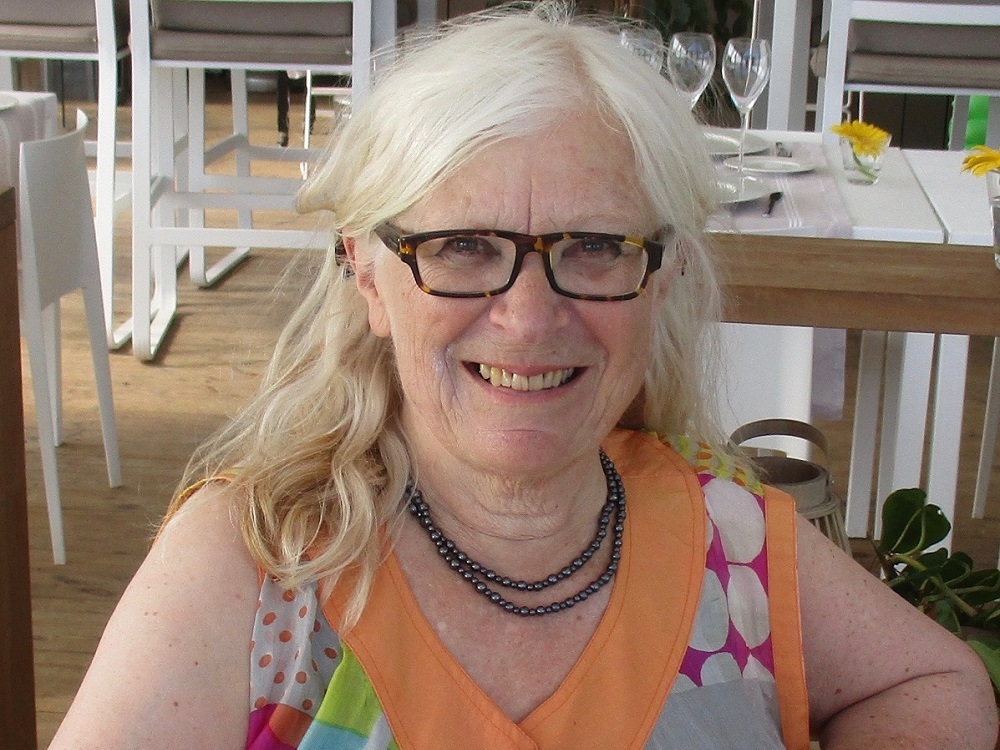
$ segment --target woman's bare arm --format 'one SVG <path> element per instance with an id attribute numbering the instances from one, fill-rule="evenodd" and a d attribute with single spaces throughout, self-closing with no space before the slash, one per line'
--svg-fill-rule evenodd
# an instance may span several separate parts
<path id="1" fill-rule="evenodd" d="M 126 590 L 110 620 L 79 691 L 49 750 L 177 750 L 236 750 L 245 747 L 248 715 L 249 644 L 259 589 L 257 571 L 229 514 L 234 502 L 227 486 L 218 484 L 201 489 L 168 524 Z"/>
<path id="2" fill-rule="evenodd" d="M 997 711 L 990 682 L 978 657 L 964 643 L 931 620 L 850 559 L 806 521 L 800 517 L 798 552 L 804 650 L 812 723 L 819 730 L 823 750 L 888 750 L 895 748 L 993 750 L 997 734 Z"/>

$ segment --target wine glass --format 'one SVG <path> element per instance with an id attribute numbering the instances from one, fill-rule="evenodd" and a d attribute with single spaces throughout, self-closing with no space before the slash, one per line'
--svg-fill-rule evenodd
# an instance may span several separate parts
<path id="1" fill-rule="evenodd" d="M 620 43 L 653 67 L 657 72 L 661 71 L 663 64 L 663 40 L 659 31 L 655 27 L 632 24 L 621 29 L 620 36 Z"/>
<path id="2" fill-rule="evenodd" d="M 722 73 L 723 80 L 737 109 L 741 116 L 741 129 L 738 156 L 738 174 L 743 178 L 746 131 L 747 132 L 751 110 L 769 81 L 771 52 L 768 40 L 753 38 L 740 37 L 729 39 L 723 54 Z"/>
<path id="3" fill-rule="evenodd" d="M 689 100 L 689 107 L 693 110 L 712 77 L 716 62 L 716 51 L 715 40 L 709 33 L 679 32 L 672 35 L 667 53 L 667 69 L 670 80 L 676 89 Z"/>

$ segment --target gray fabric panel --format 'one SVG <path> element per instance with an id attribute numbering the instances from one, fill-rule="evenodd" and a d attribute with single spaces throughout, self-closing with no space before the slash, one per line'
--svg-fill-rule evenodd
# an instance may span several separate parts
<path id="1" fill-rule="evenodd" d="M 934 57 L 977 58 L 1000 58 L 1000 39 L 995 28 L 987 26 L 958 26 L 852 21 L 850 26 L 848 46 L 849 51 Z"/>
<path id="2" fill-rule="evenodd" d="M 306 37 L 283 35 L 259 35 L 183 32 L 160 30 L 152 33 L 151 43 L 152 57 L 159 60 L 187 60 L 225 63 L 252 62 L 272 64 L 277 68 L 294 68 L 329 65 L 350 65 L 352 39 L 348 36 L 324 37 Z"/>
<path id="3" fill-rule="evenodd" d="M 24 51 L 78 53 L 97 53 L 97 35 L 96 26 L 57 26 L 35 25 L 13 25 L 0 23 L 0 49 Z"/>
<path id="4" fill-rule="evenodd" d="M 350 36 L 352 27 L 352 3 L 279 3 L 257 2 L 242 4 L 227 2 L 193 2 L 189 0 L 151 0 L 152 26 L 157 29 L 196 32 L 247 34 L 311 36 Z"/>
<path id="5" fill-rule="evenodd" d="M 965 26 L 888 23 L 868 21 L 852 21 L 849 36 L 848 49 L 874 53 L 933 57 L 1000 58 L 1000 40 L 996 28 L 988 26 Z M 907 0 L 912 3 L 931 2 L 954 4 L 994 6 L 997 0 Z"/>
<path id="6" fill-rule="evenodd" d="M 49 25 L 56 22 L 60 25 L 73 26 L 92 26 L 96 24 L 96 10 L 94 0 L 1 0 L 0 5 L 0 23 Z"/>
<path id="7" fill-rule="evenodd" d="M 644 750 L 782 750 L 784 745 L 782 741 L 775 683 L 756 680 L 743 680 L 718 684 L 671 694 Z"/>
<path id="8" fill-rule="evenodd" d="M 848 82 L 933 86 L 956 88 L 979 88 L 987 90 L 1000 90 L 1000 59 L 961 59 L 853 53 L 849 56 L 846 78 Z"/>

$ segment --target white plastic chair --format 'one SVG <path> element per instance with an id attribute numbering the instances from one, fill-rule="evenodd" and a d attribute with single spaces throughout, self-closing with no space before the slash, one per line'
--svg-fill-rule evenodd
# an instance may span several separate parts
<path id="1" fill-rule="evenodd" d="M 353 100 L 358 103 L 368 91 L 372 37 L 371 3 L 346 0 L 287 0 L 262 4 L 260 0 L 130 0 L 133 66 L 133 353 L 143 360 L 153 359 L 176 310 L 175 254 L 164 249 L 187 250 L 191 277 L 198 286 L 211 286 L 247 257 L 250 247 L 322 247 L 323 238 L 312 232 L 252 227 L 252 209 L 290 209 L 301 180 L 251 175 L 250 160 L 302 163 L 316 157 L 311 150 L 249 144 L 245 74 L 249 70 L 308 70 L 352 77 Z M 230 69 L 232 83 L 233 133 L 207 149 L 205 144 L 204 69 Z M 211 208 L 237 211 L 237 227 L 205 227 L 205 210 Z M 235 155 L 236 174 L 208 174 L 205 167 L 227 155 Z M 233 248 L 209 268 L 204 247 Z M 170 115 L 153 120 L 152 113 L 176 113 L 187 105 L 187 122 L 177 127 Z"/>
<path id="2" fill-rule="evenodd" d="M 4 0 L 0 5 L 0 58 L 37 59 L 79 60 L 96 62 L 98 73 L 97 99 L 96 185 L 94 192 L 96 207 L 96 231 L 101 264 L 100 269 L 104 295 L 104 321 L 108 347 L 118 348 L 129 339 L 128 324 L 116 327 L 113 305 L 114 223 L 116 209 L 125 208 L 127 190 L 116 191 L 115 179 L 117 94 L 119 84 L 118 65 L 129 56 L 127 14 L 120 0 L 63 0 L 57 3 L 34 0 Z"/>
<path id="3" fill-rule="evenodd" d="M 77 111 L 77 130 L 67 134 L 21 144 L 19 158 L 20 299 L 22 331 L 27 340 L 54 559 L 57 564 L 65 564 L 66 558 L 55 447 L 61 443 L 62 411 L 59 305 L 63 296 L 79 289 L 83 295 L 97 391 L 109 483 L 114 488 L 122 483 L 111 383 L 110 367 L 103 320 L 102 290 L 83 139 L 87 121 L 85 113 Z"/>

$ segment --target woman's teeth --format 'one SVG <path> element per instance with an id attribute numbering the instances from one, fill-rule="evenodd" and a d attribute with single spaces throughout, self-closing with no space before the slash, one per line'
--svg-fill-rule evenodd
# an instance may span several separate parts
<path id="1" fill-rule="evenodd" d="M 575 368 L 567 368 L 531 376 L 526 376 L 484 364 L 479 364 L 479 372 L 482 378 L 491 382 L 493 386 L 505 387 L 520 391 L 537 391 L 556 387 L 566 382 L 574 374 Z"/>

